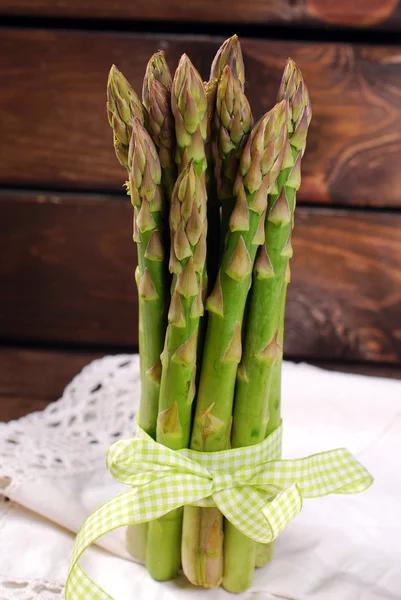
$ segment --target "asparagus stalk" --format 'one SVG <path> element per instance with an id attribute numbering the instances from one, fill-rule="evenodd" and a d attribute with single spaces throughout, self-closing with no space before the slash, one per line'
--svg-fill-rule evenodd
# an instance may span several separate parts
<path id="1" fill-rule="evenodd" d="M 284 172 L 280 175 L 281 185 L 285 187 L 288 202 L 295 208 L 296 200 L 296 191 L 300 188 L 301 178 L 301 160 L 306 148 L 306 138 L 312 115 L 311 105 L 308 91 L 301 72 L 293 60 L 288 59 L 281 83 L 278 95 L 279 100 L 287 98 L 289 102 L 290 112 L 289 127 L 291 148 L 295 164 L 293 172 Z M 282 354 L 280 354 L 273 368 L 273 378 L 269 404 L 269 408 L 271 416 L 267 425 L 266 435 L 275 429 L 280 421 L 279 409 L 281 401 L 281 384 Z M 278 340 L 282 346 L 284 335 L 284 323 L 285 305 L 287 286 L 290 280 L 290 271 L 288 267 L 283 288 L 281 302 L 281 313 L 278 331 Z M 276 197 L 272 197 L 268 203 L 276 201 Z M 274 223 L 269 226 L 273 231 Z"/>
<path id="2" fill-rule="evenodd" d="M 279 99 L 290 95 L 291 118 L 289 124 L 289 130 L 293 131 L 296 126 L 296 116 L 298 116 L 299 106 L 293 110 L 294 102 L 296 107 L 302 96 L 307 110 L 307 121 L 309 126 L 311 118 L 311 107 L 307 89 L 302 79 L 302 75 L 293 61 L 289 59 L 285 70 L 283 76 L 278 96 Z M 272 368 L 272 378 L 269 399 L 269 418 L 266 431 L 266 436 L 270 434 L 279 424 L 281 419 L 280 414 L 281 410 L 281 387 L 282 353 L 279 354 Z M 287 287 L 290 279 L 290 269 L 288 268 L 284 282 L 281 301 L 281 313 L 278 330 L 278 342 L 283 348 L 284 330 L 284 319 Z M 257 544 L 256 551 L 256 567 L 260 567 L 265 565 L 271 560 L 273 548 L 273 544 L 267 545 L 261 544 Z M 297 158 L 298 152 L 292 148 L 293 157 Z M 287 191 L 287 197 L 291 196 L 291 187 Z M 296 75 L 290 76 L 294 70 Z M 292 147 L 296 140 L 292 140 Z M 301 150 L 303 155 L 305 147 Z M 296 200 L 294 195 L 294 208 Z"/>
<path id="3" fill-rule="evenodd" d="M 113 132 L 113 142 L 117 158 L 122 166 L 129 170 L 128 152 L 131 138 L 134 118 L 137 118 L 144 125 L 145 113 L 142 105 L 137 95 L 121 72 L 113 65 L 110 70 L 108 79 L 107 90 L 107 109 L 109 122 Z"/>
<path id="4" fill-rule="evenodd" d="M 138 119 L 135 118 L 132 125 L 132 134 L 128 159 L 130 166 L 130 186 L 131 200 L 134 207 L 134 239 L 137 243 L 138 257 L 137 277 L 140 309 L 140 328 L 147 334 L 142 336 L 141 360 L 145 375 L 142 385 L 139 424 L 153 438 L 156 434 L 156 424 L 159 406 L 160 379 L 161 369 L 160 355 L 163 347 L 167 322 L 168 292 L 167 263 L 165 259 L 162 241 L 163 231 L 163 197 L 161 187 L 161 168 L 156 149 L 149 135 Z"/>
<path id="5" fill-rule="evenodd" d="M 207 135 L 207 101 L 201 77 L 187 56 L 182 55 L 172 83 L 171 104 L 175 122 L 176 140 L 176 161 L 180 174 L 174 188 L 170 211 L 171 248 L 170 259 L 170 270 L 173 274 L 172 296 L 169 314 L 169 323 L 163 355 L 162 381 L 157 436 L 158 441 L 175 449 L 188 446 L 192 408 L 189 395 L 194 394 L 196 353 L 199 318 L 203 311 L 202 288 L 205 284 L 204 267 L 206 256 L 206 208 L 205 173 L 207 166 L 205 151 L 205 143 Z M 154 579 L 167 580 L 175 576 L 179 570 L 182 521 L 183 510 L 179 509 L 149 524 L 149 529 L 146 566 Z M 196 243 L 196 250 L 188 240 L 194 227 L 196 232 L 200 225 L 195 222 L 196 210 L 192 210 L 192 204 L 202 208 L 201 220 L 203 231 Z M 180 293 L 176 287 L 191 284 L 192 288 L 185 294 L 194 292 L 195 283 L 200 287 L 195 298 Z M 178 362 L 181 352 L 185 352 L 182 364 Z M 194 313 L 191 317 L 192 304 L 194 304 Z M 187 201 L 183 202 L 188 188 Z M 189 246 L 191 256 L 187 255 Z"/>
<path id="6" fill-rule="evenodd" d="M 138 118 L 143 125 L 145 118 L 145 112 L 138 97 L 125 78 L 114 64 L 109 73 L 107 88 L 107 110 L 109 122 L 113 131 L 113 142 L 117 158 L 122 166 L 129 171 L 129 147 L 132 136 L 134 118 Z M 155 396 L 156 392 L 153 385 L 149 382 L 146 372 L 149 367 L 148 362 L 149 353 L 146 349 L 146 345 L 142 331 L 143 327 L 141 323 L 141 305 L 143 301 L 139 298 L 139 339 L 140 355 L 141 395 L 139 424 L 154 436 L 156 427 Z M 129 552 L 138 560 L 144 560 L 145 556 L 147 524 L 127 528 L 127 544 Z M 134 233 L 135 229 L 136 214 L 134 212 Z M 154 344 L 157 344 L 157 337 Z"/>
<path id="7" fill-rule="evenodd" d="M 272 560 L 274 552 L 274 543 L 264 544 L 260 543 L 256 543 L 255 560 L 255 567 L 258 568 L 262 567 L 269 563 Z"/>
<path id="8" fill-rule="evenodd" d="M 219 161 L 219 186 L 218 195 L 222 210 L 222 236 L 223 242 L 228 231 L 229 218 L 234 207 L 235 201 L 233 189 L 239 166 L 241 153 L 253 124 L 253 120 L 250 107 L 239 80 L 234 74 L 230 66 L 226 65 L 223 71 L 218 85 L 215 118 L 215 125 L 217 141 L 216 148 Z"/>
<path id="9" fill-rule="evenodd" d="M 288 122 L 289 140 L 287 151 L 278 180 L 277 193 L 269 195 L 269 205 L 265 222 L 265 244 L 259 248 L 251 293 L 249 313 L 242 360 L 237 376 L 232 437 L 232 447 L 248 446 L 261 442 L 266 434 L 274 430 L 280 423 L 280 389 L 281 365 L 283 334 L 283 322 L 286 286 L 289 280 L 289 260 L 292 255 L 291 236 L 295 204 L 295 194 L 300 184 L 300 162 L 305 148 L 307 131 L 311 116 L 309 98 L 300 72 L 292 61 L 288 61 L 278 99 L 286 98 L 289 106 L 289 118 Z M 225 560 L 223 586 L 230 592 L 244 592 L 251 583 L 258 549 L 258 565 L 269 559 L 273 547 L 259 547 L 227 521 L 225 529 L 225 539 L 224 552 Z"/>
<path id="10" fill-rule="evenodd" d="M 171 109 L 171 94 L 172 78 L 162 50 L 160 50 L 152 56 L 148 63 L 144 79 L 142 93 L 143 103 L 148 112 L 148 128 L 154 142 L 158 150 L 162 171 L 162 181 L 168 200 L 170 200 L 173 187 L 176 179 L 177 171 L 174 155 L 175 153 L 175 138 L 174 121 Z"/>
<path id="11" fill-rule="evenodd" d="M 206 305 L 209 315 L 191 444 L 192 449 L 203 451 L 216 451 L 226 449 L 229 443 L 235 382 L 238 363 L 241 359 L 241 327 L 247 297 L 251 281 L 252 269 L 258 246 L 264 242 L 263 228 L 268 193 L 276 188 L 276 180 L 281 168 L 287 135 L 287 102 L 284 100 L 265 116 L 253 130 L 243 151 L 235 187 L 236 202 L 229 224 L 229 231 L 218 277 Z M 222 531 L 222 516 L 216 508 L 184 507 L 183 547 L 182 560 L 185 574 L 192 583 L 206 587 L 215 587 L 219 585 L 223 576 Z"/>
<path id="12" fill-rule="evenodd" d="M 139 424 L 148 434 L 155 438 L 159 399 L 161 366 L 160 359 L 167 322 L 167 297 L 168 289 L 167 268 L 162 244 L 163 228 L 163 198 L 160 184 L 161 180 L 161 169 L 156 149 L 150 137 L 138 119 L 134 118 L 130 125 L 132 129 L 132 135 L 126 162 L 130 165 L 130 191 L 132 203 L 134 207 L 134 240 L 137 244 L 138 254 L 138 266 L 136 272 L 136 279 L 139 297 L 139 330 L 141 389 Z M 146 550 L 147 523 L 127 528 L 127 542 L 130 553 L 139 560 L 145 560 Z"/>
<path id="13" fill-rule="evenodd" d="M 225 67 L 228 65 L 233 73 L 233 74 L 237 76 L 243 89 L 245 78 L 245 71 L 241 47 L 237 34 L 226 40 L 218 50 L 211 65 L 210 79 L 214 79 L 219 80 Z"/>
<path id="14" fill-rule="evenodd" d="M 197 342 L 200 319 L 204 311 L 202 296 L 202 280 L 206 257 L 206 193 L 203 175 L 199 175 L 193 161 L 190 161 L 180 173 L 173 191 L 170 212 L 171 249 L 170 268 L 173 274 L 172 296 L 168 316 L 168 324 L 164 349 L 161 357 L 162 363 L 162 370 L 157 428 L 157 441 L 168 447 L 176 450 L 188 447 L 190 436 L 192 409 L 192 403 L 195 393 Z M 158 580 L 168 580 L 176 575 L 180 567 L 182 512 L 182 507 L 149 524 L 146 565 L 151 575 Z"/>

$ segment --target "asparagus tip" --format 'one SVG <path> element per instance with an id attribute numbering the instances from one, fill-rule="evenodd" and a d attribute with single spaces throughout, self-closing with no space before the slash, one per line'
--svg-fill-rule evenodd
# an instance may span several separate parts
<path id="1" fill-rule="evenodd" d="M 172 78 L 166 59 L 164 51 L 160 49 L 154 53 L 148 61 L 143 82 L 142 93 L 142 102 L 148 111 L 150 108 L 150 92 L 152 85 L 156 81 L 160 83 L 169 91 L 171 90 Z"/>
<path id="2" fill-rule="evenodd" d="M 233 72 L 238 78 L 243 86 L 245 80 L 244 65 L 241 47 L 238 36 L 236 34 L 224 41 L 218 50 L 211 65 L 210 79 L 214 78 L 219 79 L 226 65 L 230 65 Z"/>

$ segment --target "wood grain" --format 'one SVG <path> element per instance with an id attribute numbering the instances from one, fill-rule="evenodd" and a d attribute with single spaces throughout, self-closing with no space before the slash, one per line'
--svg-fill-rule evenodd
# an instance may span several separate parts
<path id="1" fill-rule="evenodd" d="M 42 410 L 51 403 L 60 398 L 66 385 L 71 381 L 73 377 L 81 371 L 84 366 L 96 358 L 101 357 L 98 353 L 28 350 L 2 348 L 0 352 L 0 421 L 7 421 L 19 418 L 32 412 Z"/>
<path id="2" fill-rule="evenodd" d="M 121 0 L 51 0 L 0 0 L 0 12 L 15 15 L 34 15 L 63 17 L 94 18 L 135 19 L 152 20 L 245 23 L 261 23 L 295 25 L 305 24 L 312 25 L 330 24 L 360 27 L 373 27 L 398 29 L 401 25 L 401 11 L 398 0 L 352 0 L 352 2 L 327 0 L 270 0 L 266 2 L 259 0 L 218 0 L 188 0 L 184 3 L 180 0 L 149 0 L 145 2 L 128 2 Z"/>
<path id="3" fill-rule="evenodd" d="M 76 374 L 80 372 L 84 366 L 93 360 L 100 357 L 105 353 L 81 350 L 77 351 L 32 349 L 16 347 L 1 347 L 0 352 L 0 396 L 8 396 L 48 398 L 56 401 L 62 393 L 64 388 Z"/>
<path id="4" fill-rule="evenodd" d="M 0 197 L 0 281 L 2 292 L 0 299 L 0 339 L 17 342 L 22 340 L 82 344 L 111 345 L 132 348 L 137 346 L 137 301 L 133 273 L 135 254 L 131 234 L 131 209 L 128 201 L 113 198 L 66 195 L 55 197 L 3 193 Z M 379 212 L 339 211 L 299 207 L 294 238 L 293 282 L 290 287 L 288 302 L 285 351 L 287 355 L 301 359 L 375 361 L 396 364 L 401 362 L 401 215 Z"/>
<path id="5" fill-rule="evenodd" d="M 401 361 L 401 215 L 376 212 L 365 213 L 361 211 L 339 211 L 301 208 L 297 210 L 296 227 L 294 234 L 294 257 L 292 265 L 293 278 L 288 295 L 287 312 L 286 352 L 292 355 L 315 357 L 321 359 L 351 360 L 397 363 Z"/>
<path id="6" fill-rule="evenodd" d="M 60 398 L 65 387 L 84 366 L 96 358 L 100 357 L 102 353 L 79 351 L 52 351 L 2 347 L 0 351 L 0 422 L 18 418 L 30 412 L 37 410 L 42 410 L 50 403 Z"/>
<path id="7" fill-rule="evenodd" d="M 171 67 L 175 66 L 181 53 L 187 51 L 205 78 L 220 40 L 203 37 L 175 37 L 31 30 L 3 30 L 0 39 L 0 79 L 8 83 L 0 91 L 0 184 L 53 189 L 121 190 L 125 175 L 115 158 L 105 111 L 105 85 L 110 64 L 116 63 L 139 91 L 147 58 L 160 46 L 166 49 Z M 271 107 L 274 101 L 286 56 L 291 55 L 302 69 L 311 92 L 314 113 L 304 165 L 300 202 L 332 203 L 341 205 L 401 207 L 401 174 L 398 163 L 401 146 L 401 50 L 395 47 L 357 46 L 337 44 L 314 44 L 264 41 L 244 39 L 243 44 L 248 79 L 247 90 L 256 118 Z"/>
<path id="8" fill-rule="evenodd" d="M 137 346 L 137 298 L 134 280 L 135 248 L 132 239 L 132 210 L 128 201 L 94 196 L 77 198 L 73 196 L 15 195 L 2 194 L 0 204 L 0 242 L 1 254 L 0 277 L 2 292 L 0 299 L 0 334 L 4 339 L 74 342 L 97 344 L 121 344 L 133 348 Z"/>

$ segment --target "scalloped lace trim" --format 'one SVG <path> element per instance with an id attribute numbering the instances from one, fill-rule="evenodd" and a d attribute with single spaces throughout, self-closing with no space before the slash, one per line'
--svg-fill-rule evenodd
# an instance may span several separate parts
<path id="1" fill-rule="evenodd" d="M 10 579 L 6 577 L 0 576 L 0 600 L 46 600 L 61 600 L 64 598 L 63 591 L 64 587 L 56 583 L 49 582 L 38 580 L 22 580 Z"/>

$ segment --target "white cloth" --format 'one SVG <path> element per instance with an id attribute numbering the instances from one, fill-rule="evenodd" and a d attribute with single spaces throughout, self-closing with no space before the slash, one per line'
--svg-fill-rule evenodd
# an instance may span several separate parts
<path id="1" fill-rule="evenodd" d="M 253 584 L 249 592 L 236 596 L 241 600 L 270 600 L 280 598 L 295 600 L 401 600 L 401 382 L 325 371 L 308 365 L 285 363 L 283 381 L 284 458 L 297 457 L 345 445 L 375 477 L 375 483 L 366 493 L 354 496 L 333 496 L 305 501 L 303 511 L 278 538 L 273 562 L 267 567 L 256 570 Z M 67 387 L 61 399 L 43 411 L 7 424 L 0 424 L 0 514 L 0 600 L 61 599 L 74 535 L 87 515 L 103 502 L 123 489 L 105 469 L 105 451 L 112 442 L 133 432 L 139 394 L 138 356 L 120 355 L 101 359 L 90 364 Z M 222 589 L 207 591 L 191 588 L 183 576 L 164 584 L 154 582 L 143 567 L 131 561 L 125 549 L 125 531 L 119 530 L 105 536 L 83 556 L 82 565 L 97 582 L 117 600 L 221 600 L 233 597 Z"/>

